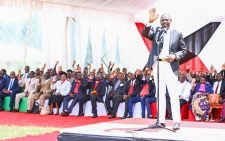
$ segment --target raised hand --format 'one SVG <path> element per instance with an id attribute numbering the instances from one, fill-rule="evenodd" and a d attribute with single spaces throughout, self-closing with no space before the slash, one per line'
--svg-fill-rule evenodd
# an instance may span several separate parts
<path id="1" fill-rule="evenodd" d="M 60 64 L 59 63 L 59 61 L 56 61 L 56 65 Z"/>
<path id="2" fill-rule="evenodd" d="M 156 8 L 154 7 L 150 9 L 149 12 L 149 23 L 153 23 L 158 17 L 160 15 L 156 14 Z"/>
<path id="3" fill-rule="evenodd" d="M 72 66 L 73 68 L 76 63 L 75 59 L 74 61 L 73 59 L 73 61 Z"/>

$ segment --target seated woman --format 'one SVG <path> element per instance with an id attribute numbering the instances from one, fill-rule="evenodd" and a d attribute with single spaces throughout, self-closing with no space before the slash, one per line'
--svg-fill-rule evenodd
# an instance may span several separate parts
<path id="1" fill-rule="evenodd" d="M 209 106 L 208 97 L 207 99 L 208 94 L 210 94 L 214 93 L 213 89 L 210 83 L 206 82 L 206 78 L 203 76 L 202 76 L 199 83 L 195 84 L 192 86 L 191 95 L 192 95 L 190 100 L 192 104 L 192 110 L 195 116 L 195 118 L 197 121 L 204 120 L 202 119 L 207 120 L 209 119 L 208 115 L 210 107 Z"/>
<path id="2" fill-rule="evenodd" d="M 49 101 L 50 114 L 53 114 L 53 108 L 56 107 L 57 111 L 56 110 L 56 115 L 60 114 L 59 113 L 59 109 L 65 96 L 67 96 L 69 94 L 71 87 L 71 83 L 67 80 L 66 73 L 62 72 L 60 75 L 61 80 L 56 81 L 56 83 L 53 82 L 51 86 L 52 91 L 53 89 L 53 94 L 50 96 Z"/>

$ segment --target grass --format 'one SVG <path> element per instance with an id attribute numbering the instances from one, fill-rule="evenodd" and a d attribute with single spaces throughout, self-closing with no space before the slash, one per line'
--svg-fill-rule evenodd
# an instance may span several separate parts
<path id="1" fill-rule="evenodd" d="M 55 131 L 57 131 L 61 128 L 47 127 L 43 127 L 27 126 L 16 126 L 4 125 L 0 125 L 0 140 L 6 139 L 10 139 L 20 137 L 24 137 L 28 135 L 33 135 L 31 136 L 38 135 L 47 133 L 51 133 Z"/>

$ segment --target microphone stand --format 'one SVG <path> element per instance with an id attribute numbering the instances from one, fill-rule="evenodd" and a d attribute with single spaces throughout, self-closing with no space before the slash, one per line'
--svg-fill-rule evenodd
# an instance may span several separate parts
<path id="1" fill-rule="evenodd" d="M 160 43 L 164 42 L 163 41 L 163 36 L 166 31 L 161 31 L 163 32 L 161 36 L 159 36 L 159 32 L 156 36 L 157 50 L 157 110 L 158 108 L 157 113 L 157 119 L 155 124 L 151 125 L 148 126 L 143 128 L 137 129 L 134 131 L 141 131 L 147 129 L 155 129 L 157 128 L 164 129 L 174 132 L 176 132 L 176 130 L 170 129 L 166 127 L 162 127 L 159 121 L 159 61 L 163 61 L 163 60 L 159 58 L 159 53 Z"/>

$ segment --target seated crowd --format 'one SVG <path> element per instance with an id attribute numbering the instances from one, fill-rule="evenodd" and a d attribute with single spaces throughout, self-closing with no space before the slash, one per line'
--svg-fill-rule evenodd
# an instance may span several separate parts
<path id="1" fill-rule="evenodd" d="M 156 93 L 156 89 L 154 79 L 152 75 L 152 70 L 147 68 L 143 71 L 138 69 L 134 73 L 128 72 L 126 68 L 123 68 L 121 72 L 119 67 L 113 70 L 114 63 L 113 65 L 110 61 L 107 72 L 103 70 L 103 65 L 97 72 L 94 68 L 91 72 L 90 67 L 85 67 L 82 72 L 79 65 L 74 69 L 75 63 L 73 65 L 74 70 L 63 71 L 62 67 L 58 67 L 58 70 L 56 71 L 57 66 L 59 62 L 57 61 L 53 69 L 51 68 L 45 71 L 46 65 L 40 69 L 39 67 L 35 71 L 30 71 L 29 66 L 26 66 L 23 74 L 19 71 L 17 75 L 13 70 L 9 76 L 4 68 L 0 72 L 0 111 L 3 110 L 4 97 L 10 97 L 9 110 L 11 112 L 19 112 L 19 108 L 20 102 L 23 97 L 27 97 L 27 113 L 33 113 L 36 100 L 39 100 L 39 109 L 34 112 L 39 113 L 47 106 L 49 109 L 49 114 L 53 114 L 67 116 L 72 112 L 76 104 L 79 103 L 79 109 L 78 116 L 84 116 L 84 106 L 87 101 L 91 101 L 93 117 L 94 118 L 98 117 L 97 106 L 97 102 L 104 103 L 107 112 L 108 118 L 115 118 L 119 107 L 120 103 L 125 102 L 124 113 L 122 119 L 133 117 L 133 105 L 139 101 L 141 104 L 141 118 L 152 118 L 152 110 L 149 104 L 157 102 Z M 223 108 L 220 117 L 221 122 L 225 122 L 225 65 L 223 65 L 222 71 L 218 74 L 213 67 L 212 67 L 208 73 L 200 72 L 194 73 L 190 72 L 188 68 L 186 72 L 181 72 L 178 79 L 180 82 L 180 91 L 177 92 L 180 94 L 180 107 L 186 104 L 190 104 L 189 109 L 193 111 L 196 120 L 209 120 L 209 113 L 210 103 L 207 103 L 209 95 L 218 94 L 220 97 L 219 104 L 223 104 Z M 165 94 L 167 101 L 167 118 L 172 119 L 170 107 L 169 92 Z M 48 105 L 44 104 L 46 99 L 48 99 Z M 60 107 L 62 107 L 62 111 L 60 114 Z M 52 111 L 55 107 L 56 112 Z"/>

